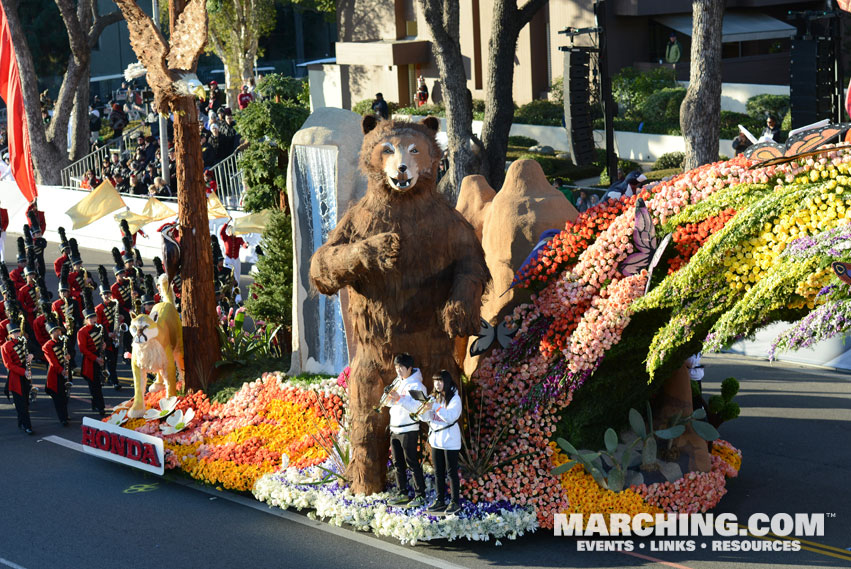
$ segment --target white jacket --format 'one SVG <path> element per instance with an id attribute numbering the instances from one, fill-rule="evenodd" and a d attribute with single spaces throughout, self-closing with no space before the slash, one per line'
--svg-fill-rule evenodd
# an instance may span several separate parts
<path id="1" fill-rule="evenodd" d="M 447 450 L 461 450 L 461 429 L 458 423 L 462 410 L 462 404 L 460 396 L 457 392 L 447 405 L 437 405 L 431 412 L 424 414 L 429 426 L 429 435 L 428 442 L 432 448 Z"/>
<path id="2" fill-rule="evenodd" d="M 390 406 L 390 432 L 396 434 L 419 430 L 419 423 L 410 418 L 410 412 L 400 402 Z M 417 390 L 425 393 L 426 389 L 422 382 L 422 376 L 419 368 L 414 368 L 412 374 L 407 378 L 401 380 L 401 384 L 396 388 L 396 392 L 400 394 L 403 398 L 413 400 L 409 395 L 410 391 Z"/>

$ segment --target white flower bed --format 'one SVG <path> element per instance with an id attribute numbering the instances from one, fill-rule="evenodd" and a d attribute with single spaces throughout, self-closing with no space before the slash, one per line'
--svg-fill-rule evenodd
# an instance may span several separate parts
<path id="1" fill-rule="evenodd" d="M 317 467 L 301 471 L 292 467 L 281 472 L 264 476 L 256 482 L 253 492 L 257 499 L 279 508 L 314 509 L 308 516 L 322 519 L 337 526 L 348 525 L 360 531 L 373 531 L 376 535 L 396 538 L 404 544 L 412 544 L 439 539 L 453 540 L 463 538 L 475 541 L 488 541 L 495 538 L 497 546 L 501 538 L 514 539 L 538 528 L 535 509 L 514 506 L 508 503 L 488 504 L 474 504 L 462 500 L 463 510 L 456 515 L 444 516 L 430 516 L 425 513 L 425 507 L 415 508 L 394 507 L 387 504 L 395 496 L 387 491 L 369 496 L 352 494 L 349 488 L 336 482 L 322 485 L 309 485 L 325 474 Z M 427 497 L 434 498 L 433 475 L 426 473 Z"/>

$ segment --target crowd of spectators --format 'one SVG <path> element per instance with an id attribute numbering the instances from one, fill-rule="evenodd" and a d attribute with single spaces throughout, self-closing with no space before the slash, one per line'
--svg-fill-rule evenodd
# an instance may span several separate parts
<path id="1" fill-rule="evenodd" d="M 113 95 L 113 100 L 105 103 L 98 95 L 94 95 L 90 111 L 90 126 L 94 146 L 99 145 L 98 134 L 104 124 L 109 124 L 113 132 L 113 138 L 121 140 L 119 148 L 111 151 L 110 158 L 104 159 L 99 168 L 87 170 L 81 184 L 82 189 L 92 189 L 108 179 L 120 193 L 141 196 L 174 197 L 174 192 L 161 176 L 162 168 L 159 116 L 153 102 L 143 103 L 142 93 L 131 84 L 123 83 L 122 88 Z M 235 128 L 233 112 L 226 104 L 226 96 L 215 81 L 211 81 L 206 99 L 198 98 L 200 141 L 208 193 L 215 191 L 215 181 L 209 170 L 236 151 L 242 142 Z M 132 150 L 125 147 L 124 132 L 132 120 L 142 119 L 151 134 L 138 136 Z M 170 181 L 175 179 L 174 128 L 172 115 L 166 121 L 166 133 L 168 144 L 168 168 Z M 237 100 L 240 109 L 244 109 L 255 99 L 247 84 L 242 89 Z"/>

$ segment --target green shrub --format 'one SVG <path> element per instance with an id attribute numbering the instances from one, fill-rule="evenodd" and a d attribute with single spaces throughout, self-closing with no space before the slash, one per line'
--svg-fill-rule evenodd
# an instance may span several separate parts
<path id="1" fill-rule="evenodd" d="M 655 68 L 649 71 L 640 72 L 631 67 L 627 67 L 618 72 L 612 79 L 613 96 L 617 104 L 622 107 L 627 118 L 635 118 L 647 98 L 665 88 L 677 88 L 676 73 L 672 68 L 666 67 Z"/>
<path id="2" fill-rule="evenodd" d="M 526 148 L 537 145 L 538 141 L 532 138 L 520 135 L 515 136 L 508 136 L 508 146 L 526 147 Z"/>
<path id="3" fill-rule="evenodd" d="M 249 212 L 256 212 L 266 209 L 279 209 L 280 191 L 286 191 L 287 165 L 279 148 L 265 141 L 251 141 L 248 146 L 238 157 L 238 169 L 243 172 L 244 179 L 248 188 L 245 194 L 244 205 L 245 210 Z"/>
<path id="4" fill-rule="evenodd" d="M 685 158 L 685 152 L 670 152 L 662 155 L 657 159 L 653 166 L 653 170 L 661 170 L 673 168 L 682 168 L 682 164 Z"/>
<path id="5" fill-rule="evenodd" d="M 661 169 L 657 170 L 655 169 L 649 172 L 645 173 L 648 181 L 656 181 L 661 180 L 668 177 L 682 173 L 682 168 L 670 168 L 666 169 Z"/>
<path id="6" fill-rule="evenodd" d="M 280 147 L 285 149 L 289 147 L 293 136 L 300 128 L 310 114 L 309 108 L 302 105 L 296 100 L 286 100 L 282 102 L 277 102 L 272 99 L 264 99 L 247 106 L 245 109 L 237 111 L 235 115 L 236 129 L 241 136 L 243 140 L 260 140 L 267 137 Z"/>
<path id="7" fill-rule="evenodd" d="M 291 218 L 286 212 L 280 210 L 273 213 L 263 233 L 261 243 L 264 254 L 258 257 L 255 282 L 245 300 L 246 310 L 256 320 L 262 320 L 271 326 L 281 325 L 288 329 L 291 325 L 292 314 L 293 252 Z"/>
<path id="8" fill-rule="evenodd" d="M 781 125 L 781 131 L 788 131 L 792 129 L 791 122 L 791 111 L 787 111 L 783 118 Z"/>
<path id="9" fill-rule="evenodd" d="M 679 115 L 681 103 L 686 94 L 686 89 L 681 87 L 672 88 L 664 88 L 648 96 L 640 108 L 641 115 L 645 121 L 651 121 L 671 123 L 679 125 Z"/>
<path id="10" fill-rule="evenodd" d="M 441 104 L 427 104 L 418 107 L 414 106 L 397 108 L 393 113 L 398 114 L 420 116 L 432 116 L 445 117 L 445 107 Z"/>
<path id="11" fill-rule="evenodd" d="M 352 107 L 352 111 L 360 115 L 372 114 L 372 105 L 375 99 L 367 99 L 358 102 Z M 398 111 L 399 106 L 396 102 L 386 101 L 388 106 L 390 116 Z"/>
<path id="12" fill-rule="evenodd" d="M 637 162 L 625 159 L 618 159 L 618 168 L 626 174 L 635 170 L 642 171 L 641 166 Z M 600 184 L 604 186 L 608 186 L 612 183 L 609 178 L 607 170 L 604 167 L 600 175 Z"/>
<path id="13" fill-rule="evenodd" d="M 746 103 L 746 110 L 748 115 L 756 120 L 761 124 L 764 123 L 767 114 L 771 114 L 778 120 L 785 116 L 790 107 L 790 97 L 786 95 L 761 94 L 750 98 Z"/>
<path id="14" fill-rule="evenodd" d="M 755 119 L 749 115 L 732 111 L 726 111 L 722 110 L 720 114 L 720 138 L 725 139 L 731 139 L 737 137 L 739 130 L 738 125 L 740 124 L 747 128 L 753 134 L 758 137 L 761 132 L 763 127 L 764 119 Z"/>
<path id="15" fill-rule="evenodd" d="M 486 105 L 486 101 L 479 99 L 473 99 L 472 104 L 472 109 L 474 113 L 484 113 Z"/>
<path id="16" fill-rule="evenodd" d="M 304 85 L 307 81 L 303 79 L 299 79 L 281 74 L 274 73 L 265 76 L 258 82 L 256 90 L 263 98 L 273 98 L 277 97 L 281 100 L 288 101 L 300 101 L 303 96 L 304 89 Z M 307 103 L 309 106 L 309 98 Z"/>
<path id="17" fill-rule="evenodd" d="M 563 118 L 563 107 L 550 101 L 536 100 L 522 106 L 514 112 L 514 123 L 548 126 L 561 126 Z"/>
<path id="18" fill-rule="evenodd" d="M 563 105 L 564 103 L 564 91 L 563 78 L 564 77 L 560 76 L 552 80 L 553 81 L 550 86 L 550 100 L 558 104 Z"/>

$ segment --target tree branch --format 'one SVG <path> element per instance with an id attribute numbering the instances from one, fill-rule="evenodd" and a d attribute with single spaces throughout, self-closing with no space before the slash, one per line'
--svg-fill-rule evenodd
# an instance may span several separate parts
<path id="1" fill-rule="evenodd" d="M 59 10 L 67 30 L 72 56 L 76 58 L 84 57 L 87 52 L 86 47 L 86 37 L 80 24 L 80 21 L 76 12 L 76 8 L 71 0 L 54 0 Z"/>
<path id="2" fill-rule="evenodd" d="M 124 16 L 120 10 L 116 10 L 102 16 L 97 16 L 93 21 L 93 23 L 88 33 L 88 42 L 90 48 L 94 48 L 97 43 L 100 36 L 105 29 L 111 25 L 123 20 Z"/>
<path id="3" fill-rule="evenodd" d="M 519 27 L 518 29 L 522 29 L 527 24 L 528 24 L 537 12 L 549 0 L 529 0 L 522 6 L 516 10 L 517 14 L 516 22 Z"/>

